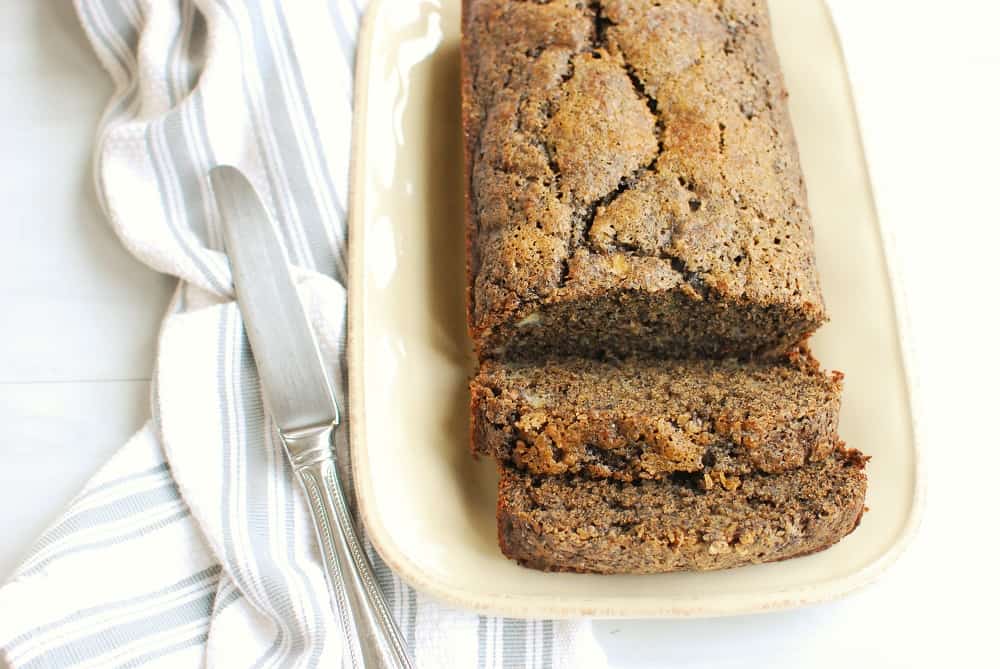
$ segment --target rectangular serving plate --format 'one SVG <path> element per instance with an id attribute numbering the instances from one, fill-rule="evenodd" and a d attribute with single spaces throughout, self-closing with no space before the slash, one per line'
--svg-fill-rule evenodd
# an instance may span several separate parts
<path id="1" fill-rule="evenodd" d="M 372 1 L 360 37 L 357 68 L 350 229 L 350 425 L 354 474 L 361 515 L 379 555 L 409 584 L 442 600 L 477 611 L 521 617 L 684 617 L 730 615 L 788 608 L 837 598 L 871 581 L 898 557 L 916 525 L 921 494 L 918 453 L 911 420 L 908 385 L 893 296 L 845 70 L 835 30 L 822 0 L 772 0 L 770 7 L 813 213 L 819 269 L 832 321 L 812 340 L 815 352 L 826 367 L 846 372 L 840 431 L 847 443 L 870 454 L 868 510 L 858 530 L 825 552 L 784 562 L 715 572 L 635 576 L 552 574 L 528 570 L 506 559 L 498 550 L 495 518 L 496 474 L 493 462 L 473 460 L 468 451 L 468 378 L 475 367 L 465 329 L 463 195 L 459 86 L 460 0 L 401 2 Z"/>

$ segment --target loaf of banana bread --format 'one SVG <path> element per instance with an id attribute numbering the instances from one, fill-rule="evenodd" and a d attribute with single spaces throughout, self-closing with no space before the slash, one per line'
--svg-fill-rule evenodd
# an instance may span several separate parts
<path id="1" fill-rule="evenodd" d="M 827 457 L 838 440 L 836 432 L 840 402 L 841 374 L 824 372 L 804 347 L 777 361 L 654 360 L 634 358 L 622 361 L 560 358 L 534 364 L 486 361 L 471 384 L 473 451 L 536 475 L 583 474 L 593 478 L 611 477 L 623 480 L 660 477 L 675 472 L 700 472 L 706 481 L 730 488 L 751 472 L 777 473 Z"/>
<path id="2" fill-rule="evenodd" d="M 463 120 L 465 139 L 470 331 L 480 358 L 526 358 L 548 354 L 621 355 L 646 352 L 662 356 L 745 357 L 785 351 L 817 328 L 826 318 L 817 276 L 805 189 L 765 2 L 758 0 L 553 0 L 547 2 L 463 0 Z"/>
<path id="3" fill-rule="evenodd" d="M 529 567 L 546 570 L 609 573 L 655 573 L 682 570 L 712 570 L 786 559 L 819 551 L 835 543 L 855 528 L 862 516 L 867 481 L 864 471 L 865 456 L 838 447 L 828 458 L 777 474 L 756 474 L 743 479 L 734 489 L 716 485 L 707 489 L 700 475 L 677 473 L 663 479 L 632 482 L 567 476 L 535 477 L 515 468 L 500 465 L 498 528 L 500 546 L 505 555 Z"/>

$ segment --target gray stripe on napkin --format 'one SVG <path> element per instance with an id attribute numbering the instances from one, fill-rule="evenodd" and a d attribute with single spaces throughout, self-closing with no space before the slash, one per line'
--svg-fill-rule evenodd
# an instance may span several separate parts
<path id="1" fill-rule="evenodd" d="M 249 3 L 246 8 L 250 26 L 255 58 L 267 101 L 268 118 L 278 141 L 278 161 L 289 186 L 293 208 L 285 212 L 284 226 L 298 224 L 299 230 L 308 240 L 313 268 L 327 275 L 335 274 L 336 265 L 329 243 L 320 226 L 324 218 L 315 194 L 310 186 L 311 181 L 303 148 L 298 140 L 290 106 L 292 102 L 283 90 L 278 78 L 288 80 L 289 76 L 280 65 L 273 51 L 259 6 Z"/>
<path id="2" fill-rule="evenodd" d="M 130 116 L 138 106 L 139 94 L 138 77 L 134 76 L 134 56 L 131 63 L 121 54 L 113 43 L 112 34 L 105 27 L 114 30 L 109 20 L 103 21 L 99 3 L 88 3 L 81 0 L 78 4 L 81 21 L 89 28 L 90 34 L 117 63 L 122 72 L 118 77 L 115 72 L 111 73 L 117 89 L 111 102 L 102 116 L 100 123 L 101 130 L 97 142 L 94 170 L 99 179 L 103 172 L 103 163 L 105 156 L 104 146 L 109 135 L 109 130 L 120 122 L 121 117 Z M 99 203 L 105 212 L 109 211 L 104 188 L 98 187 L 97 192 Z M 129 23 L 128 30 L 136 30 Z"/>
<path id="3" fill-rule="evenodd" d="M 175 179 L 180 193 L 181 211 L 186 225 L 193 233 L 200 244 L 207 247 L 208 243 L 207 227 L 204 213 L 209 205 L 205 197 L 201 182 L 210 167 L 197 160 L 188 139 L 190 133 L 185 130 L 185 115 L 180 108 L 175 108 L 164 117 L 163 129 L 169 159 L 173 163 Z"/>
<path id="4" fill-rule="evenodd" d="M 347 273 L 346 250 L 346 212 L 341 196 L 337 191 L 326 161 L 318 156 L 318 163 L 324 186 L 334 211 L 335 220 L 331 221 L 332 232 L 336 237 L 336 251 L 329 269 L 336 280 L 342 283 L 346 282 Z M 284 13 L 276 7 L 276 13 L 287 57 L 291 64 L 291 75 L 299 92 L 303 113 L 306 119 L 310 143 L 317 149 L 322 146 L 314 111 L 310 103 L 310 98 L 307 93 L 297 55 L 291 46 L 292 41 Z M 331 248 L 329 242 L 324 239 L 317 242 L 327 249 Z M 349 67 L 353 67 L 353 58 L 348 56 Z M 353 41 L 340 43 L 353 45 Z M 353 48 L 349 48 L 350 54 L 353 55 Z M 347 152 L 350 147 L 343 147 Z"/>
<path id="5" fill-rule="evenodd" d="M 144 665 L 151 661 L 193 646 L 206 644 L 208 637 L 207 631 L 201 632 L 189 639 L 169 645 L 151 652 L 144 654 L 120 665 L 115 669 L 132 669 Z"/>
<path id="6" fill-rule="evenodd" d="M 151 468 L 113 479 L 83 492 L 75 501 L 75 503 L 91 498 L 97 494 L 145 477 L 155 477 L 155 480 L 165 479 L 169 477 L 169 465 L 165 462 Z"/>
<path id="7" fill-rule="evenodd" d="M 543 628 L 542 667 L 551 667 L 553 654 L 553 624 L 552 620 L 546 620 L 542 622 Z"/>
<path id="8" fill-rule="evenodd" d="M 234 457 L 235 439 L 231 427 L 234 423 L 234 417 L 229 410 L 229 387 L 226 382 L 228 369 L 230 365 L 229 350 L 232 337 L 230 322 L 239 317 L 230 310 L 221 310 L 218 324 L 217 371 L 217 384 L 224 392 L 220 395 L 218 408 L 221 419 L 220 424 L 223 444 L 222 455 L 222 471 L 229 474 L 222 477 L 221 521 L 223 537 L 222 547 L 226 557 L 226 562 L 231 565 L 231 575 L 245 595 L 248 595 L 257 607 L 262 608 L 264 604 L 258 595 L 256 585 L 243 570 L 236 552 L 236 541 L 232 525 L 233 513 L 231 506 L 233 481 L 239 478 L 239 456 Z"/>
<path id="9" fill-rule="evenodd" d="M 222 587 L 217 594 L 217 598 L 214 604 L 213 618 L 230 605 L 243 597 L 242 593 L 238 590 L 231 586 L 223 591 Z"/>
<path id="10" fill-rule="evenodd" d="M 106 36 L 106 41 L 124 71 L 134 76 L 136 67 L 136 51 L 139 40 L 139 28 L 129 18 L 122 9 L 121 3 L 114 0 L 107 0 L 93 4 L 92 25 L 97 26 L 103 22 L 110 30 L 105 32 Z M 98 11 L 98 4 L 103 11 Z"/>
<path id="11" fill-rule="evenodd" d="M 241 467 L 244 462 L 242 424 L 239 414 L 241 394 L 241 362 L 239 354 L 241 346 L 234 345 L 234 342 L 244 343 L 244 334 L 239 324 L 239 312 L 235 309 L 225 309 L 220 320 L 219 345 L 220 349 L 219 386 L 223 391 L 220 400 L 223 419 L 224 460 L 223 471 L 227 473 L 223 478 L 222 522 L 223 528 L 223 544 L 237 584 L 243 592 L 249 594 L 256 607 L 269 612 L 271 607 L 264 588 L 258 583 L 254 573 L 246 573 L 242 568 L 242 562 L 236 549 L 237 541 L 232 522 L 234 514 L 230 504 L 232 481 L 238 485 L 246 479 Z M 285 643 L 286 631 L 280 617 L 276 621 L 276 638 L 262 657 L 255 663 L 255 667 L 265 666 Z M 233 415 L 229 410 L 230 400 L 238 415 Z M 246 490 L 241 490 L 241 499 L 247 499 Z M 231 430 L 230 426 L 236 426 L 236 430 Z"/>
<path id="12" fill-rule="evenodd" d="M 417 600 L 416 591 L 412 588 L 405 588 L 408 598 L 408 602 L 407 617 L 405 622 L 407 646 L 412 649 L 416 648 L 416 630 L 417 606 Z"/>
<path id="13" fill-rule="evenodd" d="M 204 153 L 205 161 L 210 165 L 214 166 L 219 162 L 215 155 L 208 135 L 203 93 L 196 89 L 192 95 L 193 115 L 195 120 L 194 129 L 198 143 Z M 206 230 L 206 242 L 209 247 L 216 250 L 222 250 L 224 246 L 221 231 L 217 208 L 213 202 L 206 212 L 205 226 Z"/>
<path id="14" fill-rule="evenodd" d="M 272 531 L 271 525 L 276 519 L 272 510 L 277 506 L 272 498 L 269 473 L 269 459 L 283 457 L 265 435 L 264 407 L 261 398 L 259 381 L 245 331 L 239 338 L 238 358 L 239 366 L 233 377 L 233 391 L 239 392 L 242 408 L 242 429 L 243 445 L 246 450 L 246 528 L 259 574 L 272 611 L 287 627 L 288 634 L 281 644 L 282 660 L 290 654 L 294 657 L 302 653 L 306 645 L 307 630 L 303 628 L 303 620 L 294 607 L 290 594 L 292 586 L 273 553 L 269 539 Z"/>
<path id="15" fill-rule="evenodd" d="M 241 79 L 245 102 L 250 111 L 249 120 L 255 143 L 257 144 L 261 157 L 265 164 L 264 172 L 272 198 L 271 203 L 279 224 L 279 232 L 282 234 L 291 264 L 313 268 L 314 264 L 311 258 L 303 258 L 297 245 L 293 244 L 287 224 L 291 220 L 290 213 L 291 205 L 287 201 L 287 196 L 276 182 L 275 167 L 272 163 L 280 161 L 280 157 L 271 155 L 261 127 L 258 118 L 260 112 L 257 108 L 246 71 L 249 67 L 244 63 Z M 233 11 L 223 0 L 219 0 L 218 6 L 223 10 L 241 37 L 241 51 L 243 48 L 242 31 L 239 31 L 239 21 Z"/>
<path id="16" fill-rule="evenodd" d="M 192 230 L 176 219 L 167 192 L 171 186 L 167 172 L 168 157 L 158 148 L 155 136 L 158 130 L 162 131 L 163 121 L 155 121 L 149 124 L 146 134 L 146 142 L 156 180 L 165 222 L 177 244 L 215 292 L 223 295 L 229 292 L 228 287 L 205 262 L 202 256 L 197 250 L 198 242 Z"/>
<path id="17" fill-rule="evenodd" d="M 153 489 L 135 493 L 109 503 L 83 511 L 68 518 L 45 534 L 36 546 L 40 550 L 79 531 L 93 528 L 99 525 L 120 521 L 133 516 L 138 516 L 160 505 L 172 503 L 179 503 L 181 499 L 176 484 L 171 480 L 165 484 Z"/>
<path id="18" fill-rule="evenodd" d="M 514 667 L 524 667 L 526 659 L 525 647 L 526 635 L 526 621 L 519 619 L 504 618 L 502 622 L 502 633 L 503 661 L 505 666 Z"/>
<path id="19" fill-rule="evenodd" d="M 483 616 L 479 616 L 477 626 L 477 669 L 485 669 L 486 665 L 487 631 L 487 619 Z"/>
<path id="20" fill-rule="evenodd" d="M 159 530 L 190 516 L 190 510 L 186 507 L 176 513 L 129 532 L 111 537 L 107 539 L 72 547 L 58 552 L 17 572 L 16 578 L 26 578 L 39 572 L 54 561 L 64 557 L 86 551 L 99 549 L 123 543 L 146 535 L 151 532 Z"/>
<path id="21" fill-rule="evenodd" d="M 338 38 L 338 45 L 343 56 L 349 68 L 353 71 L 355 60 L 355 36 L 351 35 L 350 32 L 344 24 L 341 14 L 334 2 L 330 2 L 328 5 L 333 26 Z"/>
<path id="22" fill-rule="evenodd" d="M 13 639 L 9 642 L 10 648 L 15 648 L 28 639 L 42 635 L 77 621 L 94 616 L 152 601 L 186 589 L 196 584 L 207 581 L 205 588 L 212 587 L 219 581 L 218 577 L 221 571 L 221 565 L 214 565 L 168 586 L 145 594 L 114 602 L 84 609 L 51 623 L 36 628 Z"/>
<path id="23" fill-rule="evenodd" d="M 92 660 L 145 637 L 155 634 L 161 634 L 175 628 L 201 621 L 207 626 L 214 596 L 213 591 L 198 598 L 153 615 L 130 622 L 122 623 L 95 633 L 85 638 L 56 647 L 22 665 L 23 669 L 44 669 L 54 667 L 66 667 Z"/>

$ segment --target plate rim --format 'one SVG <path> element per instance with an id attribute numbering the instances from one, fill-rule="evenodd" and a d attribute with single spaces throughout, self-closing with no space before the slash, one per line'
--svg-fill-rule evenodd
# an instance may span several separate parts
<path id="1" fill-rule="evenodd" d="M 367 119 L 370 64 L 376 26 L 386 4 L 385 0 L 370 0 L 359 27 L 354 76 L 354 98 L 349 165 L 348 222 L 348 321 L 347 344 L 351 466 L 358 512 L 368 538 L 384 562 L 407 584 L 444 602 L 484 614 L 537 618 L 699 618 L 732 616 L 787 610 L 842 598 L 871 583 L 896 562 L 910 545 L 922 521 L 926 490 L 922 443 L 913 409 L 920 389 L 913 370 L 913 350 L 897 267 L 886 248 L 887 235 L 878 208 L 857 115 L 853 87 L 848 85 L 852 124 L 865 175 L 866 195 L 873 212 L 880 244 L 882 267 L 888 281 L 894 326 L 903 375 L 908 424 L 913 448 L 914 483 L 908 518 L 892 544 L 879 557 L 855 572 L 829 581 L 778 590 L 765 597 L 743 597 L 738 601 L 719 599 L 695 603 L 643 598 L 630 606 L 584 595 L 570 599 L 497 594 L 478 595 L 427 575 L 405 555 L 383 523 L 372 502 L 370 464 L 361 445 L 365 440 L 365 417 L 363 321 L 364 216 L 364 180 L 367 162 Z M 850 74 L 844 58 L 841 39 L 825 1 L 820 3 L 834 36 L 841 68 L 850 83 Z"/>

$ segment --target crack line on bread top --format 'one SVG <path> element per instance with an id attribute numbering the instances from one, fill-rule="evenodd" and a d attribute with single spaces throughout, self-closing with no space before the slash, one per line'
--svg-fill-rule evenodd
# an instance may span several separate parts
<path id="1" fill-rule="evenodd" d="M 630 175 L 621 179 L 616 189 L 595 201 L 588 208 L 588 215 L 584 232 L 584 243 L 590 246 L 590 232 L 599 209 L 608 206 L 626 191 L 634 187 L 643 174 L 654 172 L 657 163 L 664 152 L 664 124 L 659 109 L 659 103 L 646 89 L 642 81 L 623 50 L 618 49 L 624 71 L 628 77 L 637 96 L 642 99 L 653 117 L 657 146 L 656 153 L 648 164 L 640 167 Z M 595 48 L 607 48 L 607 31 L 609 27 L 617 25 L 604 15 L 602 3 L 599 0 L 593 4 L 595 27 Z"/>
<path id="2" fill-rule="evenodd" d="M 555 156 L 555 151 L 549 139 L 549 126 L 556 111 L 553 101 L 549 99 L 545 105 L 546 126 L 541 137 L 536 137 L 535 140 L 544 154 L 553 180 L 551 186 L 558 200 L 562 201 L 563 195 L 561 184 L 561 172 Z M 575 75 L 575 66 L 573 59 L 577 54 L 572 52 L 567 58 L 565 71 L 561 75 L 561 84 L 565 84 Z"/>
<path id="3" fill-rule="evenodd" d="M 603 5 L 599 0 L 590 3 L 589 8 L 593 14 L 594 26 L 594 36 L 592 44 L 595 51 L 606 46 L 607 42 L 607 29 L 616 24 L 607 17 L 603 11 Z"/>
<path id="4" fill-rule="evenodd" d="M 619 52 L 623 69 L 629 79 L 636 94 L 645 104 L 653 117 L 657 146 L 656 153 L 648 163 L 637 168 L 632 173 L 621 178 L 615 189 L 577 209 L 575 217 L 583 220 L 578 233 L 570 241 L 570 259 L 575 255 L 577 248 L 581 246 L 593 251 L 590 235 L 597 213 L 612 204 L 615 200 L 635 185 L 644 174 L 654 172 L 657 163 L 664 151 L 663 135 L 664 127 L 657 100 L 647 92 L 641 80 L 623 52 Z M 618 25 L 604 14 L 602 2 L 598 0 L 588 6 L 593 15 L 594 31 L 592 42 L 592 53 L 597 57 L 601 57 L 601 51 L 607 52 L 608 43 L 608 29 Z M 560 286 L 564 286 L 568 272 L 564 271 Z M 568 269 L 568 259 L 564 264 Z"/>

